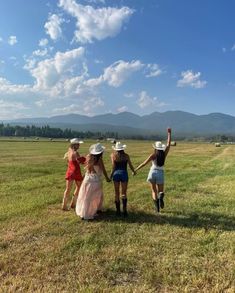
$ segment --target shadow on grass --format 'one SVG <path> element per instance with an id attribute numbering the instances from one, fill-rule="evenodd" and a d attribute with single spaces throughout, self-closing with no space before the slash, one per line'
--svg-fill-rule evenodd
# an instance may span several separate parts
<path id="1" fill-rule="evenodd" d="M 130 211 L 129 210 L 128 217 L 116 216 L 115 211 L 111 210 L 107 210 L 106 212 L 98 216 L 95 221 L 119 222 L 134 223 L 138 223 L 142 224 L 147 223 L 155 223 L 161 225 L 170 225 L 189 228 L 204 228 L 206 231 L 210 229 L 215 229 L 227 231 L 235 231 L 235 217 L 232 217 L 221 214 L 201 213 L 198 214 L 194 213 L 187 213 L 183 212 L 181 213 L 174 211 L 166 212 L 158 214 L 151 214 L 141 211 L 138 212 Z"/>

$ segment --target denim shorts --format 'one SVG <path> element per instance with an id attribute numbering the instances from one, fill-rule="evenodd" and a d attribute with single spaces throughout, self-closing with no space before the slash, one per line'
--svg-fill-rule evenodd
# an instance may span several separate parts
<path id="1" fill-rule="evenodd" d="M 128 182 L 128 174 L 126 170 L 115 170 L 113 174 L 113 181 L 116 182 Z"/>
<path id="2" fill-rule="evenodd" d="M 164 170 L 154 169 L 151 168 L 148 175 L 147 180 L 149 182 L 150 182 L 154 184 L 164 184 Z"/>

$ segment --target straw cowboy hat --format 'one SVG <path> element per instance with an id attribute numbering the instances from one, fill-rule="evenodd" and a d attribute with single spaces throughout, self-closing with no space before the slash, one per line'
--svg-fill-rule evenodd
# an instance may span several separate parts
<path id="1" fill-rule="evenodd" d="M 102 153 L 105 149 L 106 148 L 99 143 L 98 143 L 96 144 L 91 145 L 89 149 L 89 153 L 95 155 Z"/>
<path id="2" fill-rule="evenodd" d="M 124 150 L 126 147 L 126 145 L 125 145 L 120 142 L 116 142 L 115 146 L 112 146 L 113 149 L 117 151 Z"/>
<path id="3" fill-rule="evenodd" d="M 70 140 L 70 143 L 73 144 L 80 144 L 84 142 L 82 141 L 81 141 L 77 138 L 74 138 Z"/>
<path id="4" fill-rule="evenodd" d="M 161 150 L 165 150 L 166 146 L 164 144 L 163 145 L 161 141 L 157 141 L 152 145 L 154 149 Z"/>

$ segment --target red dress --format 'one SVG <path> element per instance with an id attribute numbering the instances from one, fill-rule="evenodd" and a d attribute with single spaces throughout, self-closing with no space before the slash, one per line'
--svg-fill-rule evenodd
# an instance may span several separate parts
<path id="1" fill-rule="evenodd" d="M 84 164 L 85 160 L 85 157 L 79 157 L 78 159 L 74 160 L 72 160 L 68 161 L 68 167 L 66 173 L 65 179 L 68 180 L 72 180 L 81 181 L 83 180 L 83 176 L 82 176 L 80 167 L 80 163 Z"/>

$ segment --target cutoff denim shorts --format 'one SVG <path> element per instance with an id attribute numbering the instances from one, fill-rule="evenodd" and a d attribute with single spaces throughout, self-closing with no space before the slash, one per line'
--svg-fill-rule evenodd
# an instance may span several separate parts
<path id="1" fill-rule="evenodd" d="M 164 184 L 164 170 L 160 170 L 155 168 L 151 168 L 148 175 L 147 180 L 147 181 L 152 183 L 155 184 Z"/>
<path id="2" fill-rule="evenodd" d="M 128 182 L 128 174 L 126 170 L 115 170 L 113 174 L 113 181 L 116 182 Z"/>

